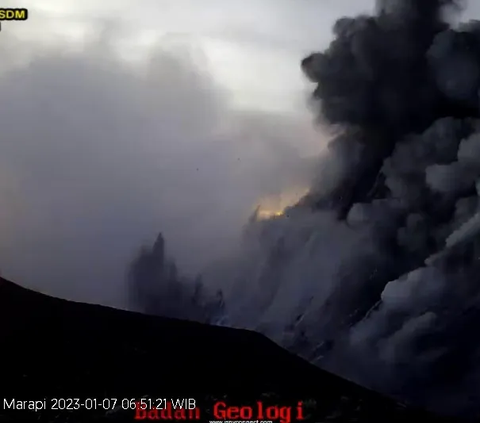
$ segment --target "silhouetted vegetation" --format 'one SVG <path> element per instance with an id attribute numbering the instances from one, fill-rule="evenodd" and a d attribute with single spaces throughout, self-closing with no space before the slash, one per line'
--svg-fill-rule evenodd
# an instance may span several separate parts
<path id="1" fill-rule="evenodd" d="M 193 280 L 179 274 L 176 263 L 166 255 L 165 240 L 160 232 L 152 248 L 142 247 L 130 266 L 129 273 L 129 281 L 131 296 L 135 307 L 148 314 L 213 323 L 222 311 L 224 305 L 222 292 L 218 290 L 215 295 L 205 287 L 200 276 Z"/>

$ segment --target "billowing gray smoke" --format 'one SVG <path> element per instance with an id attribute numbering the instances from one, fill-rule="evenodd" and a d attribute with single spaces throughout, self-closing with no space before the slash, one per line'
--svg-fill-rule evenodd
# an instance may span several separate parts
<path id="1" fill-rule="evenodd" d="M 112 29 L 100 21 L 94 22 L 84 38 L 51 36 L 56 27 L 41 23 L 38 35 L 33 21 L 2 32 L 0 74 L 0 269 L 4 277 L 60 297 L 121 307 L 126 307 L 125 267 L 142 243 L 153 243 L 158 227 L 162 230 L 171 252 L 184 273 L 194 273 L 235 243 L 244 222 L 259 199 L 277 193 L 287 182 L 304 186 L 312 159 L 303 159 L 301 149 L 292 140 L 318 137 L 303 122 L 303 118 L 280 112 L 248 111 L 233 105 L 229 94 L 211 73 L 210 66 L 196 48 L 181 40 L 152 39 L 152 45 L 137 46 L 137 32 L 130 33 L 130 24 Z"/>
<path id="2" fill-rule="evenodd" d="M 319 365 L 368 386 L 441 412 L 475 416 L 480 414 L 480 343 L 476 333 L 480 320 L 479 248 L 480 232 L 480 21 L 454 26 L 447 24 L 459 5 L 449 0 L 385 0 L 378 3 L 377 15 L 340 19 L 334 26 L 335 39 L 326 51 L 311 55 L 302 62 L 302 69 L 316 86 L 314 97 L 320 121 L 334 127 L 338 134 L 318 166 L 318 174 L 309 194 L 283 215 L 267 220 L 252 219 L 246 227 L 241 251 L 226 262 L 214 266 L 204 277 L 213 286 L 223 286 L 226 304 L 223 324 L 257 329 Z"/>

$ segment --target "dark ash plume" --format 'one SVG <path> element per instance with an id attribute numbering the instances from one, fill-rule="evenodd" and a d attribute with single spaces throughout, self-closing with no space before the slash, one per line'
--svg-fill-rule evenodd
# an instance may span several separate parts
<path id="1" fill-rule="evenodd" d="M 452 0 L 387 0 L 378 2 L 376 15 L 339 19 L 334 27 L 334 39 L 326 51 L 310 55 L 301 63 L 303 71 L 316 86 L 313 96 L 319 121 L 334 128 L 338 133 L 321 160 L 309 194 L 281 215 L 265 220 L 253 219 L 248 223 L 240 253 L 203 275 L 210 286 L 222 286 L 226 302 L 223 323 L 256 329 L 319 365 L 382 392 L 441 412 L 467 416 L 480 416 L 480 342 L 476 333 L 480 318 L 480 286 L 478 282 L 480 240 L 480 22 L 475 21 L 454 27 L 448 23 L 462 4 Z"/>
<path id="2" fill-rule="evenodd" d="M 331 124 L 358 126 L 365 130 L 375 131 L 386 138 L 383 142 L 393 142 L 406 133 L 424 130 L 437 118 L 448 114 L 449 100 L 436 84 L 435 73 L 431 66 L 428 53 L 436 36 L 449 28 L 443 17 L 447 6 L 459 6 L 455 0 L 428 0 L 420 2 L 415 0 L 391 1 L 379 1 L 379 14 L 375 16 L 361 16 L 354 18 L 343 18 L 337 21 L 333 29 L 335 39 L 325 52 L 313 54 L 302 61 L 302 68 L 311 81 L 318 83 L 314 96 L 319 102 L 321 116 Z"/>
<path id="3" fill-rule="evenodd" d="M 474 22 L 453 28 L 448 21 L 460 8 L 460 2 L 435 0 L 379 1 L 376 15 L 339 19 L 334 27 L 334 39 L 326 51 L 313 54 L 302 61 L 302 70 L 316 86 L 313 96 L 319 121 L 332 127 L 340 134 L 331 142 L 310 193 L 284 215 L 268 221 L 250 223 L 242 254 L 216 279 L 235 280 L 227 296 L 227 319 L 231 325 L 253 327 L 316 363 L 360 383 L 417 404 L 448 413 L 471 415 L 479 412 L 480 367 L 474 363 L 480 352 L 473 329 L 480 309 L 480 290 L 475 281 L 480 226 L 478 193 L 480 176 L 480 23 Z"/>
<path id="4" fill-rule="evenodd" d="M 334 40 L 326 51 L 313 54 L 302 61 L 302 68 L 307 77 L 317 85 L 313 95 L 320 119 L 345 133 L 331 143 L 344 145 L 341 162 L 344 166 L 335 186 L 325 195 L 316 195 L 314 191 L 303 203 L 317 208 L 333 207 L 340 211 L 340 217 L 350 222 L 360 206 L 368 209 L 380 201 L 390 213 L 395 215 L 396 229 L 386 231 L 393 236 L 391 245 L 398 280 L 387 283 L 392 276 L 379 271 L 378 263 L 369 267 L 384 288 L 376 299 L 368 278 L 358 274 L 362 287 L 373 292 L 373 298 L 366 302 L 357 293 L 356 317 L 347 322 L 346 339 L 338 326 L 323 344 L 320 362 L 363 383 L 384 391 L 443 411 L 471 413 L 475 406 L 458 398 L 478 391 L 479 379 L 466 376 L 470 372 L 478 374 L 479 370 L 470 357 L 477 357 L 480 344 L 472 342 L 471 323 L 477 319 L 479 304 L 467 296 L 478 298 L 480 291 L 470 283 L 473 273 L 478 267 L 475 257 L 479 203 L 475 186 L 480 177 L 479 121 L 480 113 L 480 23 L 474 21 L 455 29 L 448 24 L 449 14 L 459 11 L 461 4 L 454 0 L 399 1 L 378 1 L 377 15 L 340 19 L 334 26 Z M 363 358 L 357 361 L 350 353 L 363 350 Z M 373 224 L 380 217 L 371 214 L 366 220 Z M 318 318 L 330 314 L 324 306 Z M 336 304 L 346 303 L 337 293 Z M 333 347 L 332 337 L 341 346 Z M 441 370 L 450 369 L 448 378 Z M 471 364 L 460 361 L 462 356 Z M 374 367 L 378 374 L 371 375 Z"/>
<path id="5" fill-rule="evenodd" d="M 343 132 L 355 131 L 354 138 L 365 145 L 360 162 L 354 169 L 350 168 L 344 182 L 331 194 L 342 218 L 354 202 L 363 201 L 367 194 L 374 197 L 379 193 L 371 185 L 377 178 L 383 159 L 391 153 L 395 142 L 407 133 L 423 131 L 437 119 L 446 116 L 464 117 L 478 115 L 478 111 L 468 103 L 456 105 L 437 81 L 443 77 L 436 64 L 440 59 L 449 64 L 450 57 L 439 58 L 441 47 L 433 48 L 437 35 L 441 36 L 449 28 L 444 18 L 461 6 L 456 0 L 398 1 L 384 1 L 377 2 L 378 15 L 352 18 L 341 18 L 334 26 L 334 40 L 325 52 L 312 54 L 302 61 L 302 69 L 309 79 L 317 84 L 313 97 L 321 120 L 335 126 Z M 343 143 L 344 139 L 336 139 L 337 143 Z"/>

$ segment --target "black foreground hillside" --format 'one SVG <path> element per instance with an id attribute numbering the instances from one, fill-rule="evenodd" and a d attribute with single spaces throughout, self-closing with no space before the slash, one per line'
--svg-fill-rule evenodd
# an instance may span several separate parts
<path id="1" fill-rule="evenodd" d="M 148 316 L 101 306 L 73 302 L 51 297 L 22 288 L 4 279 L 0 279 L 1 363 L 1 394 L 0 421 L 92 422 L 97 421 L 133 421 L 134 412 L 117 409 L 112 411 L 19 411 L 5 410 L 4 398 L 29 400 L 55 397 L 137 398 L 147 395 L 154 397 L 194 397 L 206 422 L 211 418 L 209 405 L 221 399 L 232 405 L 244 405 L 259 400 L 282 406 L 304 401 L 306 421 L 329 422 L 406 422 L 419 417 L 422 422 L 438 422 L 446 420 L 411 409 L 321 370 L 290 354 L 263 336 L 253 332 L 205 325 L 186 321 Z"/>

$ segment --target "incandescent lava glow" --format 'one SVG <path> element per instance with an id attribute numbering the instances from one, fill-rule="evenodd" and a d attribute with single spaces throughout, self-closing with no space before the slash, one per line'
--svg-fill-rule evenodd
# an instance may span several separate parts
<path id="1" fill-rule="evenodd" d="M 262 199 L 257 206 L 254 213 L 256 218 L 260 220 L 271 219 L 271 218 L 280 217 L 284 215 L 287 208 L 296 204 L 303 196 L 307 194 L 309 190 L 305 188 L 295 188 L 284 192 L 276 196 L 272 196 Z"/>
<path id="2" fill-rule="evenodd" d="M 258 219 L 269 219 L 275 217 L 279 217 L 285 214 L 283 210 L 274 210 L 258 208 L 256 215 Z"/>

